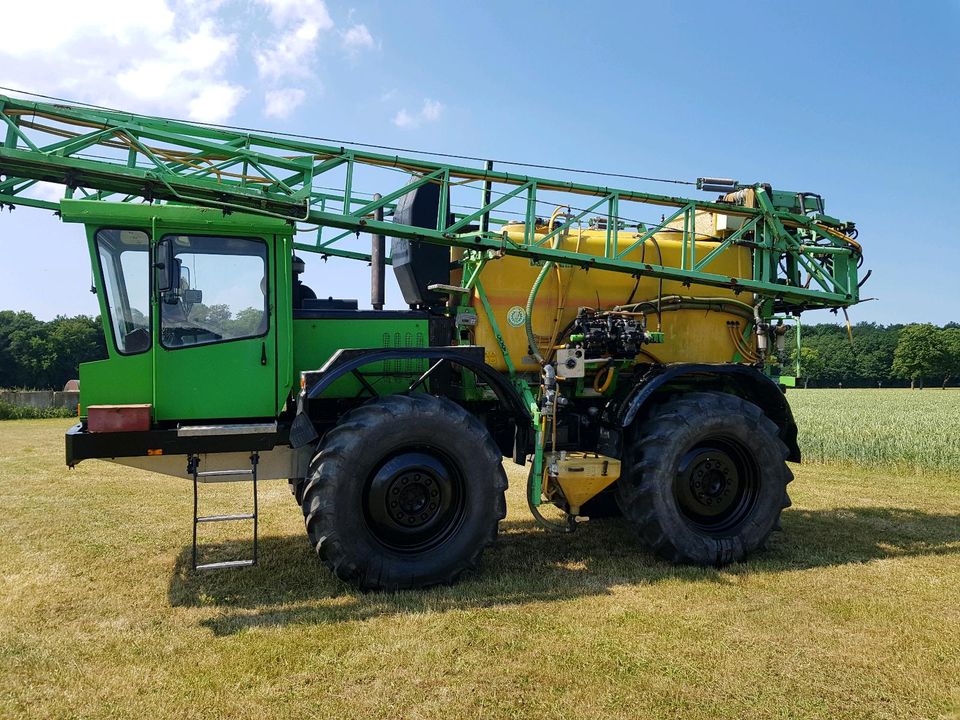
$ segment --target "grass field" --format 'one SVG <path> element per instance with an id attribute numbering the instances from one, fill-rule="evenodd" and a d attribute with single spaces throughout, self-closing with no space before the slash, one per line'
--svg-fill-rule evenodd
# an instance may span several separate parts
<path id="1" fill-rule="evenodd" d="M 769 550 L 749 562 L 720 571 L 670 567 L 638 549 L 629 528 L 619 521 L 591 522 L 573 536 L 548 536 L 535 528 L 523 508 L 520 472 L 511 470 L 510 510 L 499 544 L 486 556 L 483 572 L 454 587 L 387 595 L 354 593 L 317 565 L 285 483 L 265 483 L 262 492 L 262 563 L 250 570 L 196 576 L 189 572 L 190 483 L 91 461 L 70 472 L 62 467 L 62 420 L 0 422 L 0 500 L 4 508 L 0 548 L 0 716 L 15 718 L 133 717 L 386 718 L 957 718 L 960 710 L 960 477 L 957 473 L 921 472 L 823 464 L 798 466 L 791 492 L 795 500 Z M 802 422 L 823 416 L 830 397 L 797 393 L 792 399 Z M 223 551 L 243 550 L 224 541 Z"/>
<path id="2" fill-rule="evenodd" d="M 800 431 L 800 442 L 805 460 L 817 462 L 849 462 L 877 467 L 889 472 L 933 471 L 960 472 L 960 389 L 928 389 L 922 390 L 895 389 L 883 390 L 792 390 L 787 394 Z"/>

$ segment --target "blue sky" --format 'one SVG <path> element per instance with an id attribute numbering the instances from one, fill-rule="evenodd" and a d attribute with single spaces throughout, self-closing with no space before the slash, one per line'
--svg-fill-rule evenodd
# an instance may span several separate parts
<path id="1" fill-rule="evenodd" d="M 146 0 L 132 14 L 126 2 L 16 4 L 4 16 L 24 33 L 0 46 L 0 85 L 149 113 L 407 147 L 686 180 L 707 175 L 773 183 L 776 188 L 820 192 L 829 214 L 856 221 L 872 277 L 862 292 L 877 299 L 851 309 L 853 322 L 960 321 L 960 1 L 942 0 L 911 4 L 888 2 L 723 3 L 425 2 L 341 2 L 312 0 L 226 0 L 216 3 Z M 60 313 L 96 312 L 82 232 L 40 211 L 23 208 L 0 215 L 0 308 L 26 309 L 45 319 Z M 324 265 L 308 258 L 308 281 L 320 294 L 368 300 L 368 267 L 345 261 Z M 623 185 L 660 192 L 676 188 L 624 181 Z M 388 300 L 397 306 L 400 296 L 389 279 Z M 833 315 L 809 314 L 808 320 L 834 321 Z"/>

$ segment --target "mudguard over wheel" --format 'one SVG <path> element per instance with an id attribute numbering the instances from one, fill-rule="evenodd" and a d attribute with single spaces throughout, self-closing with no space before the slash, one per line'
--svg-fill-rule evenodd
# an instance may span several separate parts
<path id="1" fill-rule="evenodd" d="M 423 394 L 381 396 L 349 412 L 322 440 L 308 472 L 302 503 L 308 536 L 322 561 L 341 579 L 367 590 L 392 590 L 453 583 L 463 572 L 475 569 L 485 548 L 495 540 L 499 521 L 507 514 L 504 494 L 507 484 L 499 450 L 485 427 L 473 416 L 452 401 Z"/>
<path id="2" fill-rule="evenodd" d="M 785 460 L 789 451 L 779 437 L 777 427 L 756 405 L 735 396 L 713 392 L 690 392 L 674 398 L 659 406 L 634 432 L 624 455 L 624 470 L 617 484 L 618 498 L 625 516 L 636 528 L 644 542 L 659 556 L 670 561 L 715 567 L 737 561 L 763 546 L 778 523 L 781 510 L 791 504 L 785 487 L 794 478 Z"/>

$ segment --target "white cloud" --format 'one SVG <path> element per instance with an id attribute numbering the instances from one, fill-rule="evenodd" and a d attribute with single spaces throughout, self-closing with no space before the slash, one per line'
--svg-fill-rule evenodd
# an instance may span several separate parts
<path id="1" fill-rule="evenodd" d="M 406 108 L 399 110 L 393 118 L 393 123 L 400 128 L 415 128 L 425 123 L 429 123 L 436 122 L 440 117 L 444 109 L 444 105 L 439 101 L 433 100 L 428 98 L 424 100 L 423 105 L 419 111 L 415 113 L 408 112 Z"/>
<path id="2" fill-rule="evenodd" d="M 306 76 L 311 74 L 313 57 L 322 33 L 332 30 L 334 23 L 322 0 L 258 0 L 269 9 L 270 18 L 275 28 L 275 39 L 255 52 L 254 58 L 261 78 L 277 78 L 285 76 Z"/>
<path id="3" fill-rule="evenodd" d="M 426 99 L 421 111 L 421 115 L 425 121 L 432 122 L 438 120 L 443 110 L 443 105 L 438 101 Z"/>
<path id="4" fill-rule="evenodd" d="M 283 89 L 267 91 L 265 94 L 265 101 L 264 114 L 269 117 L 279 118 L 282 119 L 287 117 L 298 107 L 302 104 L 306 97 L 306 93 L 303 89 L 297 88 L 286 88 Z"/>
<path id="5" fill-rule="evenodd" d="M 237 105 L 246 93 L 245 88 L 227 83 L 221 83 L 204 87 L 188 104 L 188 118 L 202 122 L 222 123 L 231 117 Z"/>
<path id="6" fill-rule="evenodd" d="M 376 40 L 351 10 L 346 15 L 342 29 L 336 26 L 324 0 L 139 0 L 133 5 L 127 0 L 100 0 L 85 4 L 70 0 L 12 3 L 4 11 L 5 26 L 21 30 L 6 33 L 0 47 L 0 73 L 10 81 L 7 86 L 136 112 L 217 122 L 227 122 L 253 90 L 265 98 L 264 113 L 271 117 L 286 117 L 305 101 L 300 87 L 316 92 L 323 86 L 315 71 L 317 53 L 323 48 L 347 56 L 376 47 Z M 253 61 L 258 77 L 240 76 L 239 60 Z M 415 124 L 428 119 L 416 117 Z"/>
<path id="7" fill-rule="evenodd" d="M 258 0 L 260 4 L 267 7 L 270 13 L 271 19 L 277 25 L 293 22 L 301 22 L 311 19 L 321 27 L 332 28 L 333 22 L 323 0 Z"/>
<path id="8" fill-rule="evenodd" d="M 243 95 L 243 88 L 224 79 L 234 55 L 236 36 L 224 30 L 222 22 L 214 15 L 219 3 L 205 3 L 194 0 L 142 0 L 133 7 L 124 0 L 99 0 L 93 12 L 88 4 L 54 0 L 42 3 L 18 3 L 6 9 L 16 28 L 44 27 L 44 32 L 8 33 L 0 47 L 0 63 L 20 88 L 143 112 L 177 115 L 210 121 L 226 121 Z"/>
<path id="9" fill-rule="evenodd" d="M 351 27 L 342 33 L 342 42 L 343 46 L 348 52 L 356 53 L 366 49 L 372 49 L 374 46 L 374 41 L 367 27 L 363 24 L 356 24 Z"/>
<path id="10" fill-rule="evenodd" d="M 4 41 L 0 52 L 16 57 L 41 56 L 52 51 L 57 51 L 81 38 L 93 36 L 118 44 L 131 44 L 141 36 L 155 33 L 160 36 L 172 30 L 175 15 L 165 0 L 140 0 L 133 12 L 127 0 L 100 0 L 95 10 L 87 4 L 66 0 L 48 0 L 44 2 L 10 3 L 4 7 L 4 18 L 8 31 L 4 33 Z"/>
<path id="11" fill-rule="evenodd" d="M 413 116 L 405 109 L 402 109 L 397 112 L 392 122 L 399 127 L 404 128 L 415 127 L 418 123 L 417 118 Z"/>

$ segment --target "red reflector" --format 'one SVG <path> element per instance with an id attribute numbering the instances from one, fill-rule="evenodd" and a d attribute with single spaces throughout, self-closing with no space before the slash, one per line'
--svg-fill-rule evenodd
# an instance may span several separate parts
<path id="1" fill-rule="evenodd" d="M 87 422 L 87 431 L 92 433 L 103 432 L 140 432 L 149 431 L 151 422 L 151 404 L 136 404 L 134 405 L 94 405 L 88 406 Z"/>
<path id="2" fill-rule="evenodd" d="M 148 449 L 147 451 L 147 455 L 150 456 L 159 456 L 163 455 L 163 449 Z"/>

